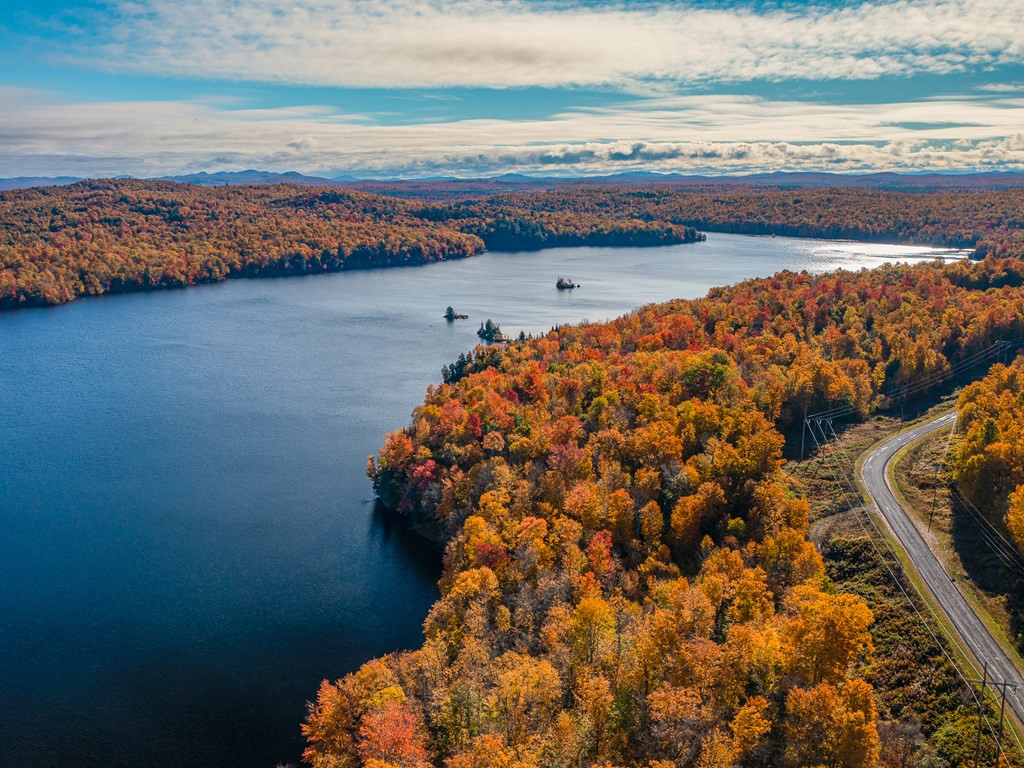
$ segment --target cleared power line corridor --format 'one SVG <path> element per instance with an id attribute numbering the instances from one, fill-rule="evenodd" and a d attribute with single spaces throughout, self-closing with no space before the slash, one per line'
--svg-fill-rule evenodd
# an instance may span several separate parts
<path id="1" fill-rule="evenodd" d="M 1024 676 L 998 642 L 950 577 L 894 494 L 889 482 L 887 472 L 889 465 L 898 451 L 923 436 L 953 424 L 957 413 L 950 412 L 933 420 L 904 431 L 873 449 L 862 464 L 861 477 L 867 492 L 942 609 L 981 666 L 987 668 L 988 681 L 1007 686 L 1006 706 L 1013 711 L 1018 719 L 1024 721 Z"/>

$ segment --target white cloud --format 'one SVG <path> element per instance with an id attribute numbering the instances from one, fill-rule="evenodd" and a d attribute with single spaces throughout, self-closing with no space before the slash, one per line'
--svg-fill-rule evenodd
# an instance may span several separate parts
<path id="1" fill-rule="evenodd" d="M 219 79 L 363 87 L 648 86 L 652 83 L 696 83 L 809 78 L 814 80 L 871 78 L 918 73 L 945 73 L 1024 62 L 1024 15 L 1017 0 L 871 0 L 838 8 L 811 6 L 798 12 L 792 4 L 769 10 L 711 8 L 695 3 L 585 6 L 523 0 L 114 0 L 86 29 L 98 39 L 73 46 L 72 59 L 115 71 Z"/>
<path id="2" fill-rule="evenodd" d="M 833 105 L 716 95 L 641 100 L 608 107 L 571 110 L 540 120 L 467 120 L 399 125 L 373 125 L 365 115 L 348 115 L 320 106 L 261 109 L 228 108 L 221 104 L 187 101 L 70 103 L 48 98 L 38 92 L 0 88 L 0 175 L 157 175 L 197 170 L 257 168 L 311 172 L 340 169 L 379 174 L 488 174 L 514 170 L 571 173 L 611 172 L 638 168 L 667 171 L 838 170 L 957 170 L 977 168 L 1024 168 L 1024 97 L 991 96 L 987 101 L 968 96 L 912 103 Z"/>
<path id="3" fill-rule="evenodd" d="M 1002 93 L 1024 93 L 1024 83 L 990 83 L 979 86 L 979 90 L 987 92 Z"/>

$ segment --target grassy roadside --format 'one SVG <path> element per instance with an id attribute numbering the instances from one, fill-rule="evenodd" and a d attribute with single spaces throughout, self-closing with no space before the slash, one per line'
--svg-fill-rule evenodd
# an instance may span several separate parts
<path id="1" fill-rule="evenodd" d="M 932 752 L 941 763 L 954 768 L 973 756 L 977 712 L 956 667 L 969 675 L 975 664 L 955 632 L 881 518 L 874 511 L 859 481 L 860 462 L 873 446 L 913 424 L 929 420 L 949 410 L 955 401 L 953 394 L 906 422 L 882 415 L 839 432 L 839 439 L 826 457 L 816 450 L 803 461 L 791 461 L 784 467 L 793 487 L 811 502 L 813 518 L 811 537 L 824 555 L 830 577 L 838 590 L 853 592 L 865 598 L 875 613 L 875 653 L 862 672 L 877 691 L 883 741 L 896 722 L 903 730 L 918 728 L 920 735 L 916 754 L 923 763 Z M 886 541 L 882 544 L 864 514 L 871 514 Z M 848 479 L 856 484 L 857 492 L 843 493 L 842 484 Z M 832 474 L 841 464 L 847 475 L 838 472 L 839 483 Z M 994 765 L 990 755 L 982 764 Z M 900 568 L 891 561 L 894 553 Z M 990 716 L 997 714 L 989 703 Z M 948 662 L 947 652 L 957 666 Z M 851 502 L 858 511 L 850 512 Z M 910 599 L 917 612 L 907 604 Z"/>
<path id="2" fill-rule="evenodd" d="M 946 616 L 909 557 L 874 506 L 870 505 L 869 510 L 899 561 L 905 576 L 913 586 L 917 596 L 927 609 L 935 623 L 941 630 L 947 651 L 951 654 L 964 674 L 977 678 L 981 678 L 981 665 L 971 652 L 955 627 Z M 963 588 L 966 582 L 971 581 L 965 576 L 957 578 L 961 592 L 1000 645 L 1019 666 L 1020 658 L 1006 634 L 994 620 L 987 610 L 973 598 L 973 590 Z M 887 473 L 894 495 L 902 507 L 907 510 L 916 526 L 921 531 L 920 519 L 922 512 L 906 498 L 893 476 L 893 468 L 910 447 L 927 440 L 927 436 L 921 440 L 915 441 L 897 453 L 889 467 Z M 1020 745 L 1024 744 L 1024 725 L 1007 711 L 1007 729 L 1013 732 L 1011 740 Z M 913 423 L 918 424 L 941 415 L 952 407 L 952 403 L 944 402 Z M 866 490 L 860 480 L 861 464 L 871 450 L 862 454 L 857 463 L 858 490 L 865 502 L 870 504 Z M 995 719 L 998 711 L 998 698 L 988 689 L 989 717 Z M 936 548 L 931 537 L 925 538 L 934 553 Z M 927 534 L 927 517 L 923 523 Z M 936 522 L 934 517 L 932 521 L 934 531 Z M 940 558 L 945 569 L 947 564 Z"/>
<path id="3" fill-rule="evenodd" d="M 1024 669 L 1024 661 L 1019 651 L 1019 645 L 1013 641 L 1010 627 L 1011 617 L 1007 609 L 1007 594 L 984 590 L 971 575 L 972 569 L 965 566 L 964 557 L 969 559 L 982 557 L 980 540 L 969 541 L 963 558 L 954 543 L 953 528 L 958 517 L 940 467 L 946 448 L 948 433 L 943 430 L 936 434 L 927 435 L 907 445 L 894 456 L 887 473 L 894 494 L 945 569 L 956 581 L 960 591 L 1004 651 L 1020 669 Z M 1013 730 L 1017 745 L 1024 743 L 1024 723 L 1007 712 L 1008 727 Z M 1004 568 L 1003 578 L 996 580 L 1006 586 L 1014 585 L 1015 581 Z M 989 693 L 989 700 L 994 708 L 997 700 L 994 693 Z M 930 592 L 924 591 L 924 595 L 929 602 L 934 602 Z M 956 630 L 942 617 L 948 631 Z M 965 647 L 958 655 L 962 658 L 969 653 Z M 973 667 L 977 669 L 977 661 L 972 659 Z"/>
<path id="4" fill-rule="evenodd" d="M 1021 655 L 1011 627 L 1012 618 L 1006 594 L 984 590 L 971 576 L 972 569 L 965 566 L 965 558 L 984 562 L 987 568 L 999 571 L 1002 583 L 1008 587 L 1016 583 L 1010 572 L 993 558 L 987 556 L 982 540 L 976 539 L 963 543 L 968 549 L 959 551 L 954 540 L 954 526 L 956 515 L 941 465 L 948 434 L 944 431 L 938 434 L 928 435 L 908 445 L 896 454 L 890 468 L 890 480 L 896 496 L 948 574 L 954 578 L 962 593 L 1012 660 L 1024 669 L 1024 659 Z"/>

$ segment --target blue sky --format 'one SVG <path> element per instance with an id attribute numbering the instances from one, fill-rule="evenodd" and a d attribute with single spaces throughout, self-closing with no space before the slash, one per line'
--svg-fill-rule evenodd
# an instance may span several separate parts
<path id="1" fill-rule="evenodd" d="M 505 0 L 176 0 L 0 0 L 0 175 L 151 175 L 250 168 L 370 176 L 483 176 L 509 172 L 572 175 L 634 171 L 738 173 L 772 170 L 949 171 L 1024 169 L 1024 17 L 1018 0 L 852 0 L 825 2 L 594 2 Z"/>

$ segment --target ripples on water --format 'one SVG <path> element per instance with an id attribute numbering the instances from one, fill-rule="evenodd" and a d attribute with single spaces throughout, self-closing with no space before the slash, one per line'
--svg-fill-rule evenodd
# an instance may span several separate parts
<path id="1" fill-rule="evenodd" d="M 706 243 L 650 249 L 559 249 L 521 254 L 488 254 L 459 262 L 301 278 L 242 280 L 181 290 L 86 299 L 55 309 L 22 311 L 0 316 L 0 722 L 0 766 L 267 767 L 299 759 L 304 705 L 323 677 L 337 678 L 375 655 L 420 645 L 422 621 L 435 596 L 440 553 L 373 508 L 363 465 L 388 430 L 402 426 L 445 364 L 473 346 L 477 324 L 490 316 L 508 333 L 541 332 L 558 323 L 613 318 L 645 303 L 701 295 L 713 286 L 787 269 L 819 271 L 936 255 L 931 249 L 712 234 Z M 440 316 L 449 303 L 471 319 L 448 324 Z M 575 292 L 554 290 L 559 274 L 582 284 Z"/>

